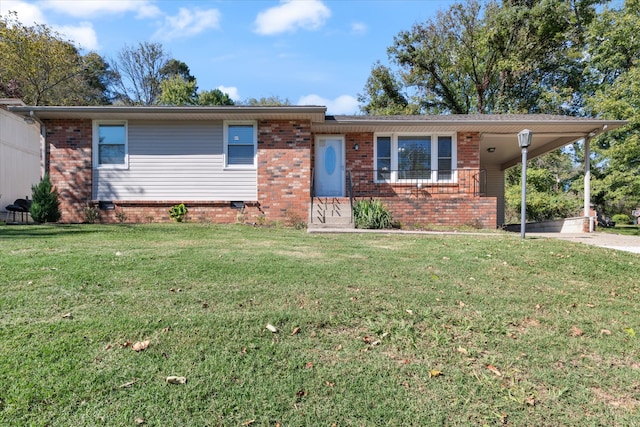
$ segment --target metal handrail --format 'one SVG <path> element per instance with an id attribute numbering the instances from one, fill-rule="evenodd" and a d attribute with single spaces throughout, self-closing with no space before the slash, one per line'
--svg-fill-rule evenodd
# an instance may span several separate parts
<path id="1" fill-rule="evenodd" d="M 349 194 L 350 206 L 350 223 L 353 223 L 353 210 L 354 206 L 353 200 L 354 202 L 353 188 L 353 184 L 351 174 L 351 172 L 347 170 L 348 193 Z"/>
<path id="2" fill-rule="evenodd" d="M 311 169 L 310 198 L 310 223 L 313 223 L 313 219 L 314 215 L 313 214 L 314 208 L 315 186 L 315 171 L 312 167 Z"/>

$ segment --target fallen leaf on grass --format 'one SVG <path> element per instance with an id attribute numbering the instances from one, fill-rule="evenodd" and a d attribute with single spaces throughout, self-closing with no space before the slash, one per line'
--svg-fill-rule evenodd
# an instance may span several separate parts
<path id="1" fill-rule="evenodd" d="M 72 319 L 73 317 L 72 313 L 67 313 L 60 316 L 64 319 Z"/>
<path id="2" fill-rule="evenodd" d="M 457 353 L 458 352 L 462 354 L 468 355 L 468 351 L 467 349 L 462 347 L 458 347 L 457 349 Z"/>
<path id="3" fill-rule="evenodd" d="M 429 378 L 432 378 L 441 376 L 444 374 L 439 370 L 433 369 L 429 371 Z"/>
<path id="4" fill-rule="evenodd" d="M 325 382 L 328 387 L 334 387 L 335 385 L 335 383 L 327 381 Z"/>
<path id="5" fill-rule="evenodd" d="M 169 376 L 166 378 L 166 382 L 170 384 L 186 384 L 187 380 L 186 377 L 178 376 Z"/>
<path id="6" fill-rule="evenodd" d="M 313 369 L 313 362 L 308 362 L 305 364 L 305 368 L 308 369 Z"/>
<path id="7" fill-rule="evenodd" d="M 535 398 L 532 396 L 528 396 L 525 400 L 526 404 L 530 405 L 531 406 L 535 406 L 536 402 Z"/>
<path id="8" fill-rule="evenodd" d="M 249 420 L 244 422 L 243 425 L 244 426 L 248 426 L 254 423 L 255 423 L 255 419 L 253 420 Z"/>
<path id="9" fill-rule="evenodd" d="M 150 344 L 150 340 L 147 340 L 143 341 L 134 343 L 131 347 L 133 351 L 139 352 L 144 350 L 148 348 Z"/>
<path id="10" fill-rule="evenodd" d="M 295 327 L 297 328 L 294 328 L 291 334 L 293 336 L 299 333 L 300 331 L 300 327 Z"/>
<path id="11" fill-rule="evenodd" d="M 136 425 L 143 425 L 145 423 L 145 419 L 140 417 L 137 418 L 136 417 L 134 421 Z"/>
<path id="12" fill-rule="evenodd" d="M 571 336 L 576 337 L 582 336 L 584 333 L 581 329 L 576 326 L 572 326 L 570 333 Z"/>
<path id="13" fill-rule="evenodd" d="M 625 331 L 630 337 L 635 338 L 636 336 L 636 334 L 633 328 L 624 328 Z"/>
<path id="14" fill-rule="evenodd" d="M 296 396 L 299 398 L 307 396 L 307 394 L 306 390 L 302 389 L 296 392 Z"/>
<path id="15" fill-rule="evenodd" d="M 119 388 L 127 388 L 135 384 L 138 380 L 134 380 L 120 385 Z"/>
<path id="16" fill-rule="evenodd" d="M 266 327 L 266 329 L 273 333 L 277 333 L 278 331 L 278 329 L 274 326 L 270 324 L 267 324 Z"/>
<path id="17" fill-rule="evenodd" d="M 488 370 L 489 370 L 494 373 L 494 374 L 498 376 L 502 376 L 502 373 L 494 366 L 490 364 L 486 366 Z"/>
<path id="18" fill-rule="evenodd" d="M 611 331 L 610 331 L 606 329 L 603 329 L 600 331 L 601 335 L 607 335 L 607 336 L 611 335 Z"/>
<path id="19" fill-rule="evenodd" d="M 413 311 L 411 309 L 407 309 L 406 312 L 411 315 L 413 315 Z"/>

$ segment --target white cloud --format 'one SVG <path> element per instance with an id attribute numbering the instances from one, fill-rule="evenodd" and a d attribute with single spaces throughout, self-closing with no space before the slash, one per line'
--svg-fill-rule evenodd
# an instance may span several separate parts
<path id="1" fill-rule="evenodd" d="M 326 21 L 331 15 L 331 11 L 319 0 L 310 0 L 306 1 L 294 0 L 281 0 L 281 4 L 259 13 L 255 21 L 255 32 L 264 35 L 271 35 L 286 32 L 293 32 L 300 28 L 308 30 L 316 30 L 323 26 Z"/>
<path id="2" fill-rule="evenodd" d="M 67 39 L 83 49 L 94 50 L 98 49 L 99 45 L 97 39 L 97 35 L 91 23 L 87 22 L 82 22 L 78 25 L 67 25 L 63 26 L 49 25 L 42 11 L 38 6 L 20 1 L 15 1 L 9 0 L 0 2 L 0 14 L 4 15 L 9 11 L 16 11 L 18 14 L 18 18 L 23 25 L 30 26 L 35 24 L 33 23 L 48 25 L 65 39 Z"/>
<path id="3" fill-rule="evenodd" d="M 240 99 L 239 92 L 237 87 L 233 87 L 218 86 L 217 89 L 218 89 L 224 93 L 228 94 L 231 99 L 236 101 Z"/>
<path id="4" fill-rule="evenodd" d="M 193 36 L 209 29 L 220 29 L 220 13 L 217 9 L 201 10 L 190 10 L 186 8 L 180 8 L 179 13 L 174 16 L 166 16 L 164 24 L 154 35 L 153 38 L 168 40 Z"/>
<path id="5" fill-rule="evenodd" d="M 97 35 L 91 23 L 87 22 L 83 22 L 78 26 L 52 26 L 53 29 L 75 43 L 81 48 L 89 50 L 96 50 L 100 47 L 97 39 Z"/>
<path id="6" fill-rule="evenodd" d="M 10 11 L 14 11 L 17 12 L 19 21 L 25 25 L 30 26 L 35 23 L 40 24 L 45 24 L 46 20 L 40 8 L 33 4 L 20 1 L 8 0 L 2 0 L 0 3 L 0 14 L 4 16 Z"/>
<path id="7" fill-rule="evenodd" d="M 338 97 L 333 100 L 327 99 L 315 94 L 312 94 L 301 97 L 298 101 L 297 105 L 306 105 L 327 106 L 327 114 L 344 114 L 348 115 L 357 114 L 359 110 L 359 105 L 356 98 L 348 95 L 343 95 Z"/>
<path id="8" fill-rule="evenodd" d="M 366 33 L 368 29 L 367 25 L 363 23 L 359 22 L 355 22 L 351 24 L 351 32 L 354 34 L 358 35 L 362 35 Z"/>
<path id="9" fill-rule="evenodd" d="M 120 0 L 116 1 L 112 0 L 86 0 L 82 1 L 72 0 L 48 0 L 41 3 L 42 7 L 53 10 L 57 12 L 80 18 L 99 17 L 108 14 L 116 14 L 128 12 L 135 12 L 138 18 L 147 18 L 157 16 L 161 14 L 160 9 L 147 0 Z"/>

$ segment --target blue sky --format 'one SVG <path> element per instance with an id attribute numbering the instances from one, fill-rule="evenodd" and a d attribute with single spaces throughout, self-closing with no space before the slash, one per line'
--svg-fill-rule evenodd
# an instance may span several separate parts
<path id="1" fill-rule="evenodd" d="M 387 64 L 386 50 L 400 31 L 410 30 L 414 23 L 426 21 L 453 4 L 452 0 L 283 0 L 279 1 L 257 0 L 157 0 L 47 0 L 33 1 L 0 0 L 0 14 L 4 15 L 10 10 L 18 12 L 18 18 L 28 26 L 35 22 L 49 25 L 82 48 L 84 52 L 95 51 L 109 61 L 126 45 L 131 46 L 143 41 L 160 42 L 171 56 L 188 64 L 201 90 L 219 88 L 238 100 L 274 96 L 288 99 L 295 105 L 326 105 L 330 114 L 358 114 L 357 95 L 362 92 L 372 66 L 378 60 Z"/>

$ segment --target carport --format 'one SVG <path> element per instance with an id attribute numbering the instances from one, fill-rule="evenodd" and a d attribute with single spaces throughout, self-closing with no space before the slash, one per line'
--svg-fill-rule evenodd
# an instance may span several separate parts
<path id="1" fill-rule="evenodd" d="M 503 224 L 505 219 L 504 206 L 504 172 L 509 168 L 521 163 L 521 150 L 518 145 L 517 134 L 524 129 L 530 129 L 533 133 L 533 141 L 528 151 L 528 160 L 581 140 L 586 153 L 583 168 L 584 194 L 583 215 L 581 219 L 583 232 L 593 231 L 593 226 L 591 210 L 591 195 L 590 182 L 591 178 L 590 147 L 591 140 L 599 134 L 627 125 L 627 121 L 597 119 L 551 115 L 505 115 L 503 120 L 496 120 L 498 116 L 491 116 L 492 122 L 482 126 L 480 149 L 480 168 L 486 170 L 487 182 L 487 195 L 498 197 L 498 224 Z M 478 121 L 485 121 L 484 116 L 478 115 Z"/>

